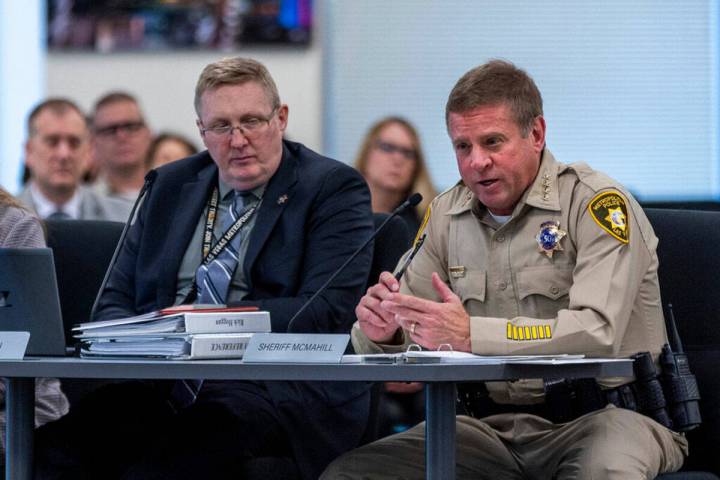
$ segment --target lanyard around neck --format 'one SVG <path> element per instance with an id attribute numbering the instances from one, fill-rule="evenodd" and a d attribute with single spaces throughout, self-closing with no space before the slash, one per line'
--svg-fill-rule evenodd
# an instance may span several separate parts
<path id="1" fill-rule="evenodd" d="M 208 204 L 208 208 L 202 246 L 203 258 L 203 264 L 208 264 L 214 260 L 217 256 L 231 241 L 252 217 L 260 204 L 253 205 L 227 229 L 215 245 L 211 248 L 214 226 L 217 218 L 219 199 L 219 192 L 218 187 L 215 187 Z"/>

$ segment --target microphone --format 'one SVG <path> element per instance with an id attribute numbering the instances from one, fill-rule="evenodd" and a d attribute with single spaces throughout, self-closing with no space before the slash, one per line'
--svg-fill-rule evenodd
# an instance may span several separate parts
<path id="1" fill-rule="evenodd" d="M 158 174 L 156 170 L 151 170 L 145 175 L 144 183 L 132 208 L 127 221 L 124 226 L 113 254 L 97 294 L 90 313 L 90 321 L 93 320 L 99 301 L 109 279 L 110 274 L 116 262 L 128 232 L 136 211 L 141 201 L 149 189 L 156 179 Z"/>
<path id="2" fill-rule="evenodd" d="M 367 245 L 372 241 L 391 219 L 399 214 L 409 207 L 413 207 L 420 203 L 423 197 L 418 193 L 413 193 L 408 199 L 395 209 L 391 213 L 381 224 L 373 234 L 346 260 L 328 279 L 301 307 L 293 316 L 288 323 L 288 331 L 297 317 L 312 303 L 315 298 L 327 288 L 337 275 L 343 271 L 351 261 L 355 259 L 360 252 L 364 250 Z"/>

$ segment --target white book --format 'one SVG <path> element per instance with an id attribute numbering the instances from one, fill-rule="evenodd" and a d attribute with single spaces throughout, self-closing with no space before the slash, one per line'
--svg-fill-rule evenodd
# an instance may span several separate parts
<path id="1" fill-rule="evenodd" d="M 146 358 L 187 359 L 242 358 L 253 333 L 221 333 L 219 334 L 171 334 L 162 336 L 150 335 L 93 338 L 83 342 L 80 356 L 97 358 L 103 357 Z"/>
<path id="2" fill-rule="evenodd" d="M 85 323 L 73 328 L 76 338 L 83 339 L 102 337 L 113 337 L 130 336 L 142 334 L 158 334 L 181 333 L 187 334 L 204 333 L 214 333 L 271 332 L 270 314 L 266 311 L 231 311 L 219 309 L 214 311 L 194 311 L 152 316 L 145 315 L 131 318 Z"/>

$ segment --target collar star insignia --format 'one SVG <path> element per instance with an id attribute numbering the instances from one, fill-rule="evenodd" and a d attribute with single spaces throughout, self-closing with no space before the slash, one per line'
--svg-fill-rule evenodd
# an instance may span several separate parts
<path id="1" fill-rule="evenodd" d="M 535 238 L 538 244 L 539 252 L 544 253 L 547 257 L 552 259 L 554 252 L 563 250 L 559 242 L 567 235 L 567 232 L 559 228 L 560 224 L 556 221 L 542 222 L 540 231 Z"/>

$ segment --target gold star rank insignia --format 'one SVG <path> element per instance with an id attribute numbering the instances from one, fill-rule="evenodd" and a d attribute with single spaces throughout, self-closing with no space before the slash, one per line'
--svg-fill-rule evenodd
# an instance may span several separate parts
<path id="1" fill-rule="evenodd" d="M 618 191 L 606 191 L 595 196 L 588 205 L 588 209 L 593 219 L 599 226 L 613 237 L 626 244 L 629 242 L 629 227 L 628 210 L 626 202 L 623 196 Z"/>
<path id="2" fill-rule="evenodd" d="M 559 241 L 567 234 L 567 232 L 559 228 L 559 222 L 555 221 L 542 222 L 540 231 L 535 237 L 538 244 L 539 251 L 545 254 L 548 258 L 552 258 L 555 251 L 563 251 Z"/>

